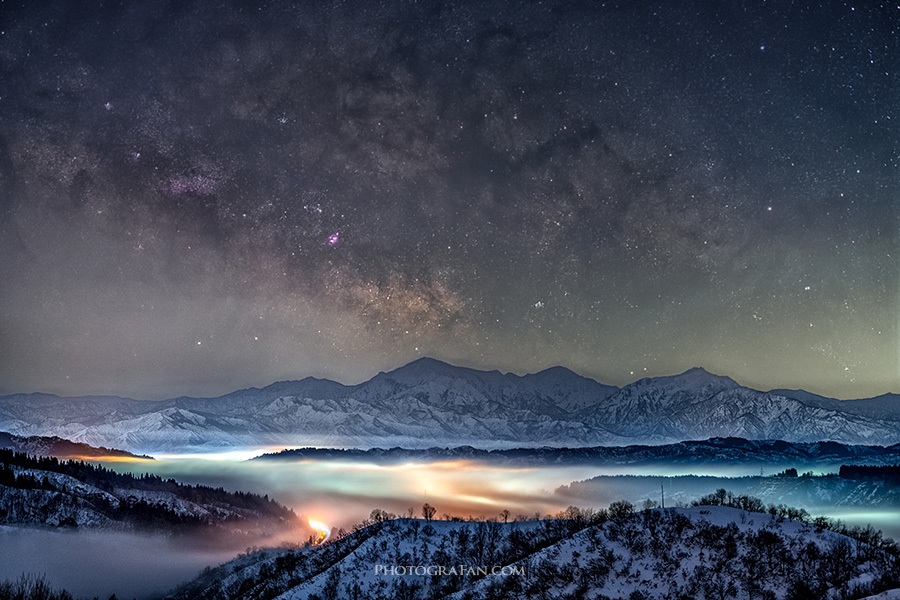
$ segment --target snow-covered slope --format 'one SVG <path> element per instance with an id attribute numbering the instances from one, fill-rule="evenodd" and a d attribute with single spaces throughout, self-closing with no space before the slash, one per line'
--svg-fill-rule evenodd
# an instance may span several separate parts
<path id="1" fill-rule="evenodd" d="M 806 401 L 771 393 L 765 393 L 743 387 L 732 380 L 695 368 L 677 376 L 643 379 L 625 387 L 585 413 L 585 424 L 604 428 L 620 436 L 635 439 L 665 438 L 672 441 L 713 437 L 738 437 L 750 439 L 778 439 L 803 442 L 827 440 L 859 444 L 893 444 L 900 441 L 900 420 L 874 417 L 842 410 L 844 403 L 817 405 Z"/>
<path id="2" fill-rule="evenodd" d="M 81 442 L 143 453 L 260 445 L 375 446 L 423 447 L 467 444 L 483 447 L 585 446 L 665 443 L 722 436 L 812 442 L 826 439 L 852 444 L 900 444 L 900 396 L 844 402 L 798 393 L 759 392 L 698 368 L 674 376 L 643 379 L 620 389 L 582 377 L 560 366 L 525 376 L 457 367 L 431 359 L 422 359 L 353 387 L 314 378 L 237 391 L 217 398 L 178 398 L 155 403 L 110 397 L 60 398 L 42 393 L 0 397 L 0 429 L 19 435 L 54 435 Z"/>
<path id="3" fill-rule="evenodd" d="M 873 398 L 841 401 L 836 399 L 824 397 L 801 390 L 772 390 L 770 393 L 798 400 L 808 405 L 823 408 L 840 410 L 847 413 L 876 418 L 883 418 L 896 420 L 900 419 L 900 394 L 884 394 Z"/>
<path id="4" fill-rule="evenodd" d="M 131 529 L 162 531 L 199 532 L 203 530 L 255 532 L 261 535 L 276 533 L 301 526 L 293 512 L 266 497 L 243 493 L 232 493 L 204 486 L 188 486 L 149 475 L 138 477 L 75 461 L 61 462 L 54 458 L 34 457 L 7 450 L 0 450 L 0 524 L 23 526 L 64 526 L 84 528 Z"/>
<path id="5" fill-rule="evenodd" d="M 900 600 L 900 588 L 892 590 L 889 590 L 873 596 L 868 596 L 861 600 Z"/>
<path id="6" fill-rule="evenodd" d="M 790 597 L 840 598 L 857 597 L 886 588 L 897 557 L 834 533 L 801 523 L 719 506 L 644 511 L 633 515 L 624 503 L 602 515 L 570 510 L 570 519 L 505 523 L 397 520 L 371 526 L 325 546 L 288 550 L 268 550 L 245 556 L 202 575 L 170 596 L 178 600 L 277 598 L 281 600 L 311 600 L 315 598 L 499 599 L 526 598 L 641 598 L 645 599 L 754 597 L 780 600 Z"/>
<path id="7" fill-rule="evenodd" d="M 12 435 L 6 432 L 0 431 L 0 449 L 7 449 L 32 455 L 47 456 L 65 459 L 94 459 L 114 457 L 119 458 L 151 458 L 144 456 L 137 456 L 131 453 L 119 450 L 102 447 L 98 448 L 84 443 L 77 443 L 57 437 L 33 436 L 25 437 Z"/>

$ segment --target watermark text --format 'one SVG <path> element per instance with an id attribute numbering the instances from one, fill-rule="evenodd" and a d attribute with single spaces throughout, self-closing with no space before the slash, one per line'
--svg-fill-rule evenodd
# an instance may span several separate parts
<path id="1" fill-rule="evenodd" d="M 386 565 L 376 564 L 375 569 L 375 574 L 385 576 L 460 576 L 515 575 L 525 576 L 525 565 L 485 566 L 455 565 L 450 566 L 444 565 Z"/>

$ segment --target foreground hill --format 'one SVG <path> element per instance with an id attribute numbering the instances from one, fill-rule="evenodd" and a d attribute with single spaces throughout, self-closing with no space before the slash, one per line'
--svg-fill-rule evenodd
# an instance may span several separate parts
<path id="1" fill-rule="evenodd" d="M 232 493 L 204 486 L 190 486 L 148 475 L 138 477 L 75 461 L 62 462 L 54 458 L 40 458 L 0 449 L 0 524 L 14 525 L 92 528 L 117 530 L 186 531 L 212 530 L 252 532 L 256 535 L 274 534 L 300 526 L 293 512 L 268 498 L 246 493 Z"/>
<path id="2" fill-rule="evenodd" d="M 148 456 L 141 456 L 125 451 L 103 447 L 99 448 L 83 443 L 75 442 L 55 436 L 16 436 L 0 430 L 0 449 L 6 449 L 28 454 L 40 456 L 54 457 L 60 459 L 93 460 L 129 460 L 138 459 L 153 460 Z"/>
<path id="3" fill-rule="evenodd" d="M 305 599 L 446 598 L 460 599 L 577 598 L 685 599 L 751 597 L 781 600 L 789 598 L 859 598 L 896 586 L 896 547 L 877 547 L 807 524 L 722 506 L 648 510 L 634 514 L 629 503 L 613 503 L 609 511 L 587 512 L 571 509 L 559 519 L 508 523 L 396 520 L 377 523 L 321 547 L 263 551 L 244 556 L 208 572 L 170 595 L 171 600 Z"/>
<path id="4" fill-rule="evenodd" d="M 884 445 L 900 443 L 900 396 L 887 396 L 869 400 L 837 401 L 798 391 L 764 392 L 746 388 L 728 378 L 693 369 L 679 375 L 643 379 L 621 388 L 605 385 L 558 367 L 525 376 L 457 367 L 431 359 L 422 359 L 353 387 L 314 378 L 237 391 L 217 398 L 178 398 L 154 403 L 113 397 L 61 398 L 43 393 L 0 397 L 0 427 L 17 435 L 58 436 L 75 441 L 145 453 L 266 445 L 379 446 L 420 447 L 467 444 L 484 447 L 581 446 L 672 443 L 680 440 L 733 437 L 811 442 L 829 440 L 849 444 Z"/>

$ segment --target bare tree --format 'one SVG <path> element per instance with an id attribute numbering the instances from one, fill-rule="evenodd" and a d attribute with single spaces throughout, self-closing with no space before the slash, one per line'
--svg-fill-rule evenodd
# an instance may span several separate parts
<path id="1" fill-rule="evenodd" d="M 425 503 L 422 508 L 422 514 L 426 521 L 430 522 L 434 516 L 436 509 L 428 503 Z"/>

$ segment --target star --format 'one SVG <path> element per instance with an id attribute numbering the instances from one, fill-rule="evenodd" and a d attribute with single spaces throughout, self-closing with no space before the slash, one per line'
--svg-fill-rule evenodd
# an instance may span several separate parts
<path id="1" fill-rule="evenodd" d="M 896 40 L 882 6 L 836 6 L 800 14 L 772 3 L 749 3 L 746 11 L 705 12 L 695 3 L 639 3 L 625 14 L 585 0 L 539 4 L 514 14 L 499 0 L 433 12 L 424 3 L 380 2 L 373 12 L 360 0 L 335 6 L 272 0 L 265 11 L 241 11 L 233 0 L 218 3 L 214 14 L 164 3 L 127 3 L 112 13 L 98 5 L 73 15 L 63 0 L 4 7 L 3 49 L 8 49 L 0 119 L 0 391 L 95 392 L 95 385 L 127 395 L 158 397 L 217 392 L 311 374 L 356 382 L 427 352 L 476 367 L 522 373 L 552 365 L 581 366 L 585 375 L 623 386 L 652 353 L 656 375 L 702 366 L 760 385 L 800 387 L 836 398 L 900 391 L 900 377 L 884 361 L 897 353 L 896 302 L 885 290 L 896 289 L 896 190 L 889 169 L 897 163 L 893 64 L 900 64 Z M 837 339 L 844 343 L 856 382 L 814 350 Z M 186 348 L 184 334 L 199 353 L 160 353 L 157 348 Z M 799 324 L 810 323 L 801 342 L 790 336 Z M 129 44 L 112 32 L 141 32 Z"/>

